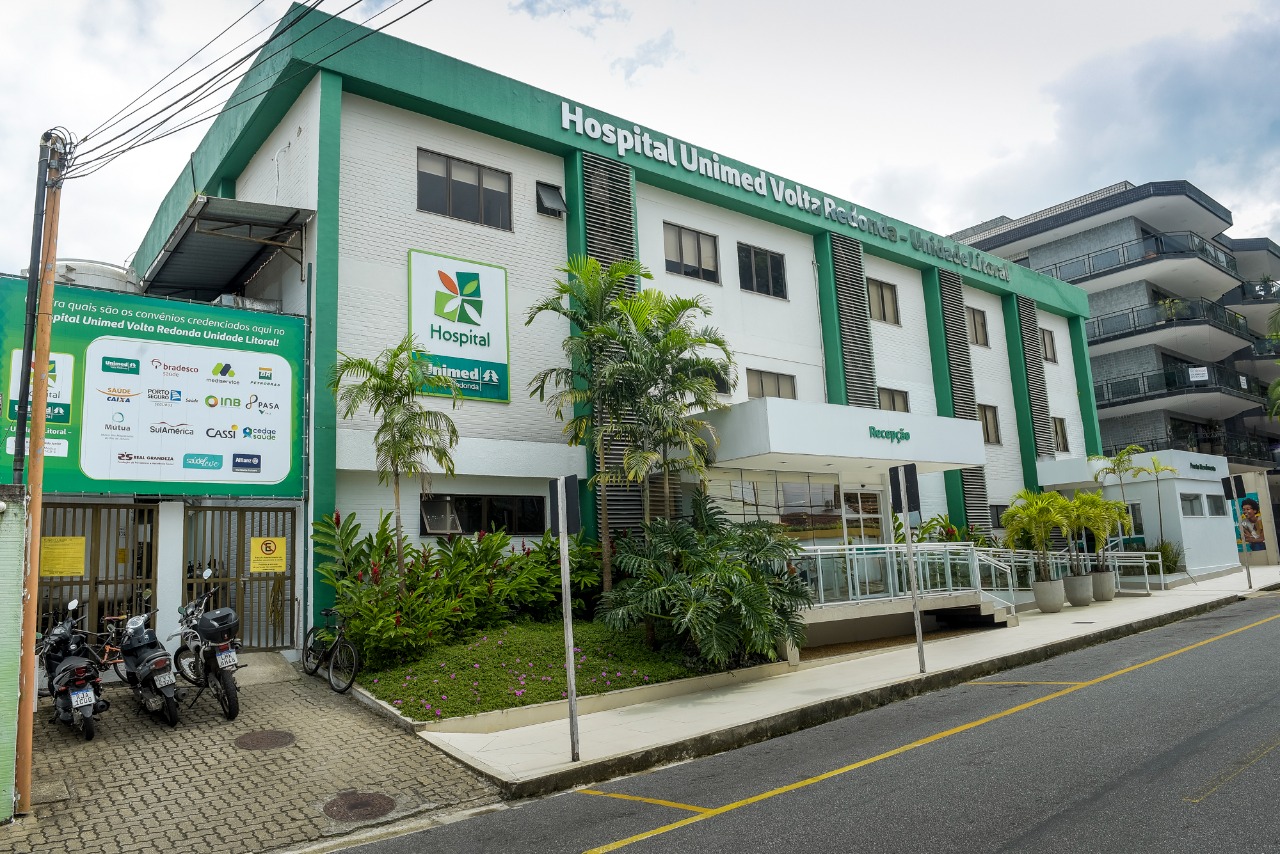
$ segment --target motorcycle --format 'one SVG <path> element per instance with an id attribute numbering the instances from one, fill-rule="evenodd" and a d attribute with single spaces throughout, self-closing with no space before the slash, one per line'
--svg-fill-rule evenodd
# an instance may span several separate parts
<path id="1" fill-rule="evenodd" d="M 54 700 L 52 723 L 64 723 L 80 729 L 85 741 L 92 740 L 96 733 L 95 715 L 109 710 L 110 701 L 102 698 L 101 679 L 99 675 L 103 665 L 87 642 L 87 635 L 75 627 L 84 617 L 77 619 L 72 616 L 80 603 L 74 598 L 66 606 L 66 618 L 40 639 L 45 674 L 49 690 Z"/>
<path id="2" fill-rule="evenodd" d="M 238 691 L 233 672 L 240 667 L 237 654 L 242 644 L 236 637 L 240 625 L 238 616 L 232 608 L 208 609 L 215 591 L 209 590 L 187 605 L 178 607 L 179 630 L 168 639 L 181 636 L 180 645 L 174 656 L 175 669 L 184 680 L 200 689 L 190 704 L 195 703 L 206 689 L 210 690 L 218 701 L 227 720 L 234 720 L 239 710 Z M 202 577 L 207 580 L 213 573 L 207 568 Z"/>
<path id="3" fill-rule="evenodd" d="M 147 627 L 147 622 L 157 612 L 153 611 L 148 614 L 130 617 L 125 624 L 120 648 L 123 659 L 125 680 L 132 690 L 141 707 L 152 713 L 163 711 L 163 717 L 170 726 L 176 726 L 178 722 L 178 700 L 171 657 L 164 646 L 160 644 L 154 631 Z"/>

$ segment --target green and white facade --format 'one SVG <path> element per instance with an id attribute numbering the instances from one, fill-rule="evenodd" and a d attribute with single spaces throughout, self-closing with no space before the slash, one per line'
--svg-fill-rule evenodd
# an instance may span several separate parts
<path id="1" fill-rule="evenodd" d="M 925 512 L 983 528 L 1019 488 L 1039 485 L 1041 464 L 1102 451 L 1084 337 L 1088 299 L 1076 288 L 695 143 L 378 33 L 316 66 L 304 59 L 328 38 L 324 16 L 313 12 L 284 39 L 298 39 L 254 70 L 210 129 L 158 211 L 133 261 L 144 291 L 165 278 L 185 218 L 202 196 L 295 209 L 306 222 L 295 252 L 281 252 L 263 268 L 200 284 L 203 289 L 275 301 L 310 320 L 307 505 L 311 516 L 352 510 L 368 520 L 391 506 L 391 491 L 377 484 L 370 417 L 341 420 L 324 382 L 339 353 L 374 356 L 410 330 L 467 389 L 467 400 L 451 413 L 463 437 L 455 452 L 456 478 L 435 477 L 418 531 L 440 524 L 466 531 L 505 520 L 540 532 L 547 477 L 590 473 L 585 450 L 566 445 L 560 424 L 526 388 L 535 372 L 559 362 L 567 325 L 545 315 L 526 326 L 525 313 L 547 290 L 570 254 L 586 253 L 606 261 L 635 256 L 655 273 L 652 288 L 706 298 L 738 361 L 738 383 L 715 418 L 722 433 L 712 492 L 741 513 L 782 520 L 808 542 L 875 541 L 887 533 L 886 471 L 902 461 L 920 465 Z M 621 494 L 609 504 L 612 523 L 634 525 L 639 505 Z M 1046 361 L 1041 329 L 1052 333 L 1057 361 Z"/>

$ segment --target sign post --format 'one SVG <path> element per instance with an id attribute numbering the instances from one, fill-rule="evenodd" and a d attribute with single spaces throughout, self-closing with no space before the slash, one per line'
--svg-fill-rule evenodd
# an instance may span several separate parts
<path id="1" fill-rule="evenodd" d="M 1233 510 L 1233 515 L 1240 538 L 1240 551 L 1243 556 L 1242 562 L 1246 571 L 1248 589 L 1253 590 L 1251 571 L 1251 544 L 1246 541 L 1244 536 L 1243 501 L 1246 497 L 1246 493 L 1242 476 L 1236 475 L 1222 478 L 1222 484 L 1226 499 L 1231 503 Z"/>
<path id="2" fill-rule="evenodd" d="M 922 623 L 920 607 L 916 564 L 914 556 L 914 539 L 911 514 L 920 512 L 920 502 L 916 464 L 907 464 L 890 469 L 891 500 L 893 512 L 900 514 L 905 536 L 905 549 L 920 673 L 927 673 L 923 644 Z"/>
<path id="3" fill-rule="evenodd" d="M 580 761 L 578 719 L 577 715 L 575 665 L 576 661 L 574 650 L 570 577 L 569 536 L 580 528 L 580 513 L 577 503 L 577 475 L 550 480 L 552 504 L 552 524 L 559 541 L 562 601 L 562 610 L 564 625 L 565 655 L 571 750 L 571 761 L 576 762 Z M 570 499 L 574 505 L 570 509 Z"/>

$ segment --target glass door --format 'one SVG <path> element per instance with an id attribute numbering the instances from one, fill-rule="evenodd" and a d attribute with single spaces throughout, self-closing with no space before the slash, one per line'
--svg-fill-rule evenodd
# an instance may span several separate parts
<path id="1" fill-rule="evenodd" d="M 850 545 L 874 545 L 885 543 L 884 501 L 882 491 L 864 490 L 844 490 L 843 497 L 844 518 Z M 853 569 L 856 591 L 858 597 L 886 595 L 890 593 L 887 582 L 889 575 L 885 557 L 872 550 L 861 552 Z"/>

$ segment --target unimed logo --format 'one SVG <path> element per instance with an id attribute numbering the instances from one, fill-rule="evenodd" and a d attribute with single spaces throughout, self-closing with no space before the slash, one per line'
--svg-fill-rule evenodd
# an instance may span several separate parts
<path id="1" fill-rule="evenodd" d="M 183 458 L 183 467 L 188 469 L 217 470 L 222 468 L 223 464 L 223 458 L 221 455 L 209 454 L 185 454 Z"/>
<path id="2" fill-rule="evenodd" d="M 136 375 L 140 373 L 140 362 L 138 359 L 103 356 L 101 363 L 102 371 L 106 373 L 132 374 Z"/>
<path id="3" fill-rule="evenodd" d="M 474 272 L 457 272 L 456 281 L 443 271 L 438 271 L 438 275 L 445 290 L 435 294 L 434 312 L 436 316 L 449 321 L 473 325 L 480 325 L 483 306 L 481 295 L 479 274 Z"/>

